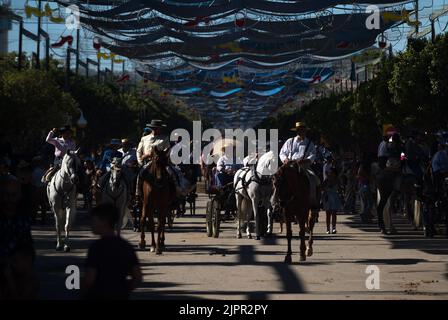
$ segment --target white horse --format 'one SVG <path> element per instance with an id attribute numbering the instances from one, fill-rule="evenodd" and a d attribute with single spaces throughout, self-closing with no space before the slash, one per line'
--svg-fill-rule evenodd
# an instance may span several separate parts
<path id="1" fill-rule="evenodd" d="M 273 190 L 272 181 L 271 177 L 275 173 L 276 169 L 274 166 L 277 157 L 271 150 L 262 156 L 254 165 L 253 160 L 249 161 L 248 165 L 253 165 L 257 168 L 244 167 L 237 171 L 234 177 L 234 187 L 236 195 L 237 207 L 237 237 L 242 238 L 241 229 L 242 221 L 245 220 L 247 237 L 251 238 L 249 224 L 252 213 L 254 214 L 255 226 L 256 240 L 260 240 L 260 235 L 264 233 L 260 228 L 259 206 L 267 210 L 268 224 L 267 233 L 272 234 L 273 224 L 272 209 L 271 211 L 270 200 Z"/>
<path id="2" fill-rule="evenodd" d="M 77 155 L 77 151 L 68 151 L 62 161 L 61 167 L 53 176 L 47 186 L 47 194 L 50 206 L 55 218 L 57 237 L 57 241 L 56 250 L 60 251 L 62 249 L 66 252 L 70 251 L 69 240 L 69 233 L 76 214 L 76 202 L 77 194 L 76 185 L 79 181 L 79 175 L 82 169 L 81 161 Z M 64 244 L 61 243 L 61 230 L 65 229 L 65 235 Z"/>
<path id="3" fill-rule="evenodd" d="M 116 230 L 118 235 L 120 235 L 121 229 L 127 224 L 128 210 L 127 206 L 128 200 L 128 186 L 125 180 L 121 165 L 120 163 L 113 163 L 111 166 L 110 176 L 104 187 L 102 191 L 102 203 L 110 203 L 114 205 L 118 210 L 120 214 L 120 217 L 116 225 Z"/>

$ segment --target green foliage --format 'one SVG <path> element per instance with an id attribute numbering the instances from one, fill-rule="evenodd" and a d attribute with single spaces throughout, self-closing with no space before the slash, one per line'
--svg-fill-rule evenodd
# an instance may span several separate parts
<path id="1" fill-rule="evenodd" d="M 2 132 L 11 142 L 14 145 L 16 152 L 31 152 L 40 146 L 49 128 L 61 126 L 70 121 L 73 114 L 75 114 L 77 103 L 68 93 L 61 91 L 55 81 L 45 73 L 35 70 L 26 70 L 19 72 L 10 70 L 0 73 L 0 99 L 1 103 L 0 114 L 0 127 Z"/>
<path id="2" fill-rule="evenodd" d="M 82 134 L 77 129 L 76 137 L 80 145 L 85 147 L 100 143 L 106 143 L 112 138 L 119 138 L 128 137 L 138 142 L 140 138 L 144 125 L 152 119 L 160 119 L 165 121 L 170 129 L 181 127 L 191 130 L 192 120 L 198 116 L 184 108 L 179 108 L 168 101 L 160 102 L 148 97 L 142 97 L 137 90 L 126 91 L 116 85 L 113 80 L 98 84 L 95 79 L 70 75 L 70 87 L 65 91 L 65 75 L 64 70 L 58 69 L 56 60 L 50 60 L 50 71 L 28 69 L 17 72 L 16 54 L 0 55 L 0 130 L 15 147 L 15 152 L 35 153 L 44 143 L 45 136 L 51 128 L 69 124 L 75 127 L 81 110 L 88 123 Z"/>

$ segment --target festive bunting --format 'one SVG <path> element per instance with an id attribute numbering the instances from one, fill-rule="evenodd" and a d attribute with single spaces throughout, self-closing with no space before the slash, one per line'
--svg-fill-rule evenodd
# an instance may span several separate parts
<path id="1" fill-rule="evenodd" d="M 57 42 L 52 44 L 51 45 L 52 48 L 58 48 L 62 47 L 65 43 L 68 43 L 69 46 L 71 46 L 73 41 L 73 37 L 70 35 L 68 36 L 62 37 L 61 35 L 60 39 L 61 37 L 60 41 Z"/>

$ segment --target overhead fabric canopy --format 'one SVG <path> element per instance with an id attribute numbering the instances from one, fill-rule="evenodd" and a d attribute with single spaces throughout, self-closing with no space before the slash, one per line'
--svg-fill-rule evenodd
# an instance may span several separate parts
<path id="1" fill-rule="evenodd" d="M 82 24 L 101 37 L 102 47 L 136 62 L 138 73 L 145 79 L 156 82 L 197 110 L 217 127 L 251 127 L 274 112 L 286 102 L 296 99 L 297 95 L 325 82 L 335 74 L 334 62 L 359 53 L 375 44 L 379 35 L 403 22 L 405 5 L 411 1 L 380 0 L 205 0 L 60 0 L 61 5 L 76 4 L 80 9 Z M 374 4 L 390 14 L 388 19 L 381 15 L 380 28 L 369 30 L 365 25 L 370 14 L 366 12 L 367 6 Z"/>

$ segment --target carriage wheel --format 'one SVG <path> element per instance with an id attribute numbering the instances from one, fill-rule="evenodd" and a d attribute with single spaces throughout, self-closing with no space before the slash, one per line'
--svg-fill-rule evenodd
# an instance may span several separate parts
<path id="1" fill-rule="evenodd" d="M 217 201 L 212 201 L 211 213 L 212 217 L 212 222 L 213 236 L 214 238 L 218 238 L 219 237 L 220 221 L 220 213 L 219 206 Z"/>
<path id="2" fill-rule="evenodd" d="M 207 236 L 210 237 L 212 236 L 212 230 L 213 232 L 212 223 L 212 217 L 211 213 L 212 209 L 212 201 L 208 201 L 206 207 L 206 224 Z"/>

